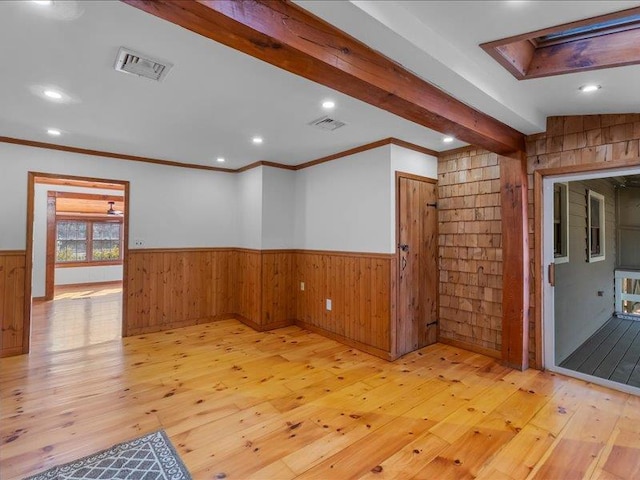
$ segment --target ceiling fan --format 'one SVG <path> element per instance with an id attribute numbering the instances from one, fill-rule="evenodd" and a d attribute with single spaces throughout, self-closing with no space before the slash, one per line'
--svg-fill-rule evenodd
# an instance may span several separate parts
<path id="1" fill-rule="evenodd" d="M 109 208 L 106 213 L 109 215 L 123 215 L 123 212 L 118 210 L 115 210 L 114 207 L 115 202 L 113 201 L 109 201 L 108 204 L 109 204 Z"/>

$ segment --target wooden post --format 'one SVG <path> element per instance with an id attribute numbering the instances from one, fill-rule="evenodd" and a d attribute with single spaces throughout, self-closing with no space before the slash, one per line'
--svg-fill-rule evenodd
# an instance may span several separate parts
<path id="1" fill-rule="evenodd" d="M 516 152 L 512 157 L 500 156 L 502 238 L 503 258 L 503 284 L 502 305 L 503 309 L 502 340 L 502 360 L 505 365 L 517 369 L 524 370 L 528 368 L 529 315 L 529 279 L 530 275 L 529 262 L 527 199 L 528 187 L 526 164 L 526 156 L 524 152 Z"/>

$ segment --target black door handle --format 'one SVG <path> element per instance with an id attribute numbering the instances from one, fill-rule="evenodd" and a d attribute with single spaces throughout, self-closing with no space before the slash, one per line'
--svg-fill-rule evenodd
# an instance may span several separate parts
<path id="1" fill-rule="evenodd" d="M 404 252 L 408 252 L 409 250 L 409 245 L 407 244 L 400 244 L 399 243 L 398 248 Z"/>

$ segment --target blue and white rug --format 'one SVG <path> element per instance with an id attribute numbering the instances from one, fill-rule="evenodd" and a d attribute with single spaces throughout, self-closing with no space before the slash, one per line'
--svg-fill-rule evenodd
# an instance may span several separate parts
<path id="1" fill-rule="evenodd" d="M 75 461 L 59 466 L 54 467 L 42 473 L 27 478 L 24 480 L 89 480 L 102 479 L 135 480 L 191 480 L 191 476 L 164 431 L 161 430 L 130 441 L 121 443 L 108 449 Z"/>

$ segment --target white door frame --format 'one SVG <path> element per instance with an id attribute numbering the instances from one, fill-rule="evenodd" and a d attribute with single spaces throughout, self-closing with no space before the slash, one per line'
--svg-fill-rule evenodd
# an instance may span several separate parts
<path id="1" fill-rule="evenodd" d="M 562 183 L 628 175 L 640 175 L 640 167 L 624 167 L 610 170 L 543 176 L 542 191 L 543 206 L 542 223 L 543 238 L 541 251 L 543 270 L 542 305 L 542 336 L 543 342 L 542 349 L 543 367 L 548 370 L 628 393 L 640 395 L 640 388 L 630 386 L 556 366 L 555 351 L 554 288 L 549 282 L 549 265 L 554 261 L 553 244 L 553 198 L 554 184 L 558 182 Z"/>

